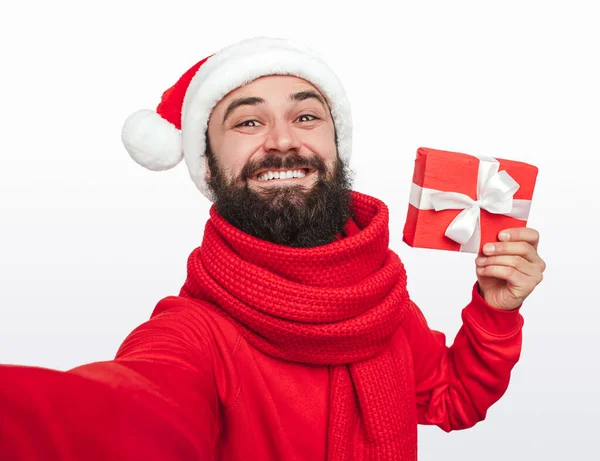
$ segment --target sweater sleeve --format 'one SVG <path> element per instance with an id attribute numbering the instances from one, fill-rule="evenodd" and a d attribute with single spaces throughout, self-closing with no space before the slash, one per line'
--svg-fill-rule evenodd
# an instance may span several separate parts
<path id="1" fill-rule="evenodd" d="M 45 368 L 5 365 L 0 366 L 0 460 L 57 460 L 108 459 L 113 460 L 158 459 L 163 460 L 214 459 L 214 444 L 218 427 L 218 399 L 213 376 L 210 339 L 193 307 L 179 305 L 162 312 L 134 330 L 122 344 L 114 360 L 87 364 L 68 371 L 58 371 Z"/>
<path id="2" fill-rule="evenodd" d="M 471 302 L 462 310 L 462 325 L 450 347 L 446 345 L 445 334 L 430 329 L 420 309 L 411 301 L 412 314 L 408 316 L 404 330 L 411 348 L 414 361 L 418 424 L 436 425 L 447 432 L 468 428 L 485 419 L 487 410 L 505 393 L 509 383 L 511 371 L 519 359 L 521 350 L 523 319 L 519 308 L 511 311 L 500 310 L 488 305 L 479 293 L 477 281 L 473 287 Z"/>

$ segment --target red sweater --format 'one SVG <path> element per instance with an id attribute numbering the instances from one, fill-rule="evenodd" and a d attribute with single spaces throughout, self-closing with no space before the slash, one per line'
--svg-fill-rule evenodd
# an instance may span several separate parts
<path id="1" fill-rule="evenodd" d="M 150 320 L 138 327 L 126 338 L 114 360 L 89 364 L 65 372 L 33 367 L 0 365 L 0 460 L 11 460 L 162 460 L 325 460 L 330 367 L 299 364 L 275 359 L 260 352 L 245 341 L 230 321 L 201 307 L 197 301 L 171 296 L 160 303 Z M 405 395 L 416 404 L 419 424 L 434 424 L 446 431 L 467 428 L 484 419 L 488 408 L 502 396 L 508 385 L 511 371 L 520 356 L 523 319 L 518 310 L 508 312 L 495 309 L 485 303 L 474 284 L 471 302 L 462 311 L 463 324 L 451 347 L 446 346 L 444 334 L 429 329 L 420 309 L 413 303 L 402 328 L 410 344 L 414 367 L 415 395 Z"/>

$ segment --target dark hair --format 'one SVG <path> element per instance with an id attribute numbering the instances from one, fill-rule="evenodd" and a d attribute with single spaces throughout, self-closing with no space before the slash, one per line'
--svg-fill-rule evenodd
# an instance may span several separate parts
<path id="1" fill-rule="evenodd" d="M 258 238 L 279 244 L 295 247 L 312 247 L 332 242 L 343 229 L 349 218 L 353 217 L 351 198 L 352 173 L 336 150 L 337 158 L 332 168 L 328 169 L 323 158 L 314 154 L 304 155 L 297 152 L 292 152 L 282 155 L 268 151 L 258 160 L 249 160 L 235 178 L 227 178 L 211 148 L 209 137 L 206 135 L 206 154 L 210 175 L 208 186 L 214 198 L 214 205 L 223 218 L 239 229 Z M 247 181 L 254 172 L 265 166 L 277 168 L 292 168 L 301 165 L 306 166 L 315 171 L 316 179 L 310 190 L 300 185 L 285 187 L 266 188 L 259 193 L 251 188 Z"/>

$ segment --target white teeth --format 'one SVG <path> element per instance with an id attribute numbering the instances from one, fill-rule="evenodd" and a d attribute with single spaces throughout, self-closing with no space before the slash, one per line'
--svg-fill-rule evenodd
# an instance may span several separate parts
<path id="1" fill-rule="evenodd" d="M 290 170 L 286 171 L 277 172 L 269 171 L 257 176 L 257 180 L 261 181 L 265 181 L 275 179 L 281 179 L 302 178 L 306 176 L 303 170 Z"/>

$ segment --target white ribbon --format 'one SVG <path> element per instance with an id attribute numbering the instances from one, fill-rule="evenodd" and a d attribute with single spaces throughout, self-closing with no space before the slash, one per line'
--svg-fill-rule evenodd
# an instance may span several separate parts
<path id="1" fill-rule="evenodd" d="M 410 204 L 421 210 L 435 209 L 435 211 L 450 209 L 463 209 L 450 224 L 445 231 L 446 236 L 461 244 L 460 251 L 465 252 L 478 253 L 481 240 L 480 213 L 482 209 L 495 214 L 500 214 L 527 221 L 532 200 L 517 200 L 512 197 L 520 186 L 505 170 L 499 171 L 499 161 L 491 157 L 479 157 L 479 165 L 477 182 L 477 201 L 462 193 L 442 191 L 421 187 L 413 182 L 410 193 Z"/>

